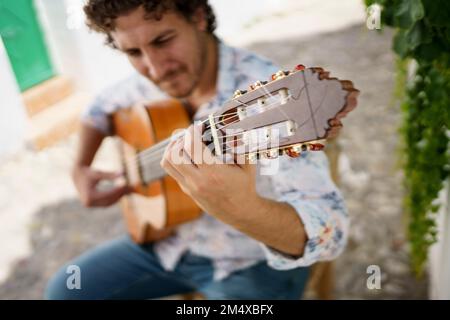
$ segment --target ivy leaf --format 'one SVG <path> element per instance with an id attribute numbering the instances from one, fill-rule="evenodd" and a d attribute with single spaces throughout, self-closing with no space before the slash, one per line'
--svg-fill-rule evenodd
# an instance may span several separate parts
<path id="1" fill-rule="evenodd" d="M 381 19 L 382 23 L 387 25 L 390 26 L 394 26 L 394 16 L 396 12 L 396 7 L 392 4 L 392 0 L 388 0 L 386 1 L 376 1 L 382 8 L 381 15 Z"/>
<path id="2" fill-rule="evenodd" d="M 443 44 L 446 48 L 446 51 L 450 51 L 450 28 L 443 28 L 440 33 L 441 37 L 440 38 Z"/>
<path id="3" fill-rule="evenodd" d="M 414 24 L 413 28 L 408 31 L 406 35 L 406 40 L 408 44 L 409 50 L 413 50 L 422 43 L 430 43 L 432 39 L 430 32 L 427 32 L 426 28 L 423 22 L 419 21 Z"/>
<path id="4" fill-rule="evenodd" d="M 408 235 L 411 246 L 411 257 L 415 272 L 420 276 L 424 270 L 430 245 L 436 242 L 438 234 L 434 220 L 439 207 L 434 201 L 443 187 L 443 183 L 450 175 L 450 107 L 450 38 L 450 0 L 365 0 L 367 4 L 376 2 L 382 5 L 382 23 L 396 28 L 396 34 L 393 41 L 393 49 L 404 62 L 411 58 L 417 61 L 416 80 L 408 82 L 404 79 L 400 85 L 406 90 L 401 107 L 404 117 L 401 131 L 404 142 L 404 179 L 406 195 L 404 202 L 410 219 Z"/>
<path id="5" fill-rule="evenodd" d="M 428 63 L 439 58 L 443 51 L 443 49 L 439 44 L 438 42 L 432 42 L 430 43 L 422 44 L 415 50 L 416 54 L 418 60 L 420 60 L 424 63 Z"/>
<path id="6" fill-rule="evenodd" d="M 402 0 L 399 4 L 394 17 L 394 21 L 397 26 L 401 28 L 408 29 L 417 21 L 423 18 L 425 13 L 421 0 Z"/>
<path id="7" fill-rule="evenodd" d="M 447 0 L 435 0 L 431 1 L 424 1 L 423 7 L 424 6 L 427 18 L 433 25 L 441 27 L 448 26 L 448 22 L 450 19 L 450 2 Z"/>
<path id="8" fill-rule="evenodd" d="M 410 4 L 410 8 L 411 18 L 413 21 L 417 21 L 423 18 L 425 14 L 424 8 L 421 0 L 404 0 L 404 2 L 408 2 Z"/>
<path id="9" fill-rule="evenodd" d="M 405 58 L 407 56 L 408 52 L 408 44 L 407 35 L 405 31 L 403 30 L 399 30 L 401 31 L 398 31 L 394 38 L 393 43 L 393 49 L 401 58 Z"/>

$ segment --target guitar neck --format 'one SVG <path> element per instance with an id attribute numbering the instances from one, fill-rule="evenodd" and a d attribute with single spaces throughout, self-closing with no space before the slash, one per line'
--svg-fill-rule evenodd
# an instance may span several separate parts
<path id="1" fill-rule="evenodd" d="M 146 185 L 156 180 L 163 178 L 166 174 L 166 173 L 160 164 L 164 154 L 165 148 L 171 140 L 167 139 L 162 141 L 156 145 L 141 152 L 137 154 L 136 158 L 139 172 L 142 180 Z"/>
<path id="2" fill-rule="evenodd" d="M 144 183 L 147 184 L 159 179 L 163 178 L 166 174 L 165 170 L 161 167 L 160 163 L 164 155 L 165 150 L 168 144 L 172 141 L 184 135 L 184 131 L 182 131 L 177 134 L 169 138 L 163 140 L 154 145 L 153 146 L 138 153 L 136 157 L 136 160 L 141 178 Z"/>
<path id="3" fill-rule="evenodd" d="M 353 87 L 353 82 L 330 77 L 328 72 L 320 68 L 306 68 L 299 64 L 293 71 L 280 71 L 273 75 L 270 81 L 258 81 L 247 90 L 239 90 L 218 110 L 209 115 L 204 121 L 204 135 L 208 137 L 208 145 L 214 155 L 219 157 L 230 154 L 235 157 L 244 156 L 246 160 L 252 163 L 262 157 L 273 159 L 285 154 L 291 157 L 297 157 L 302 152 L 308 150 L 320 150 L 324 147 L 320 140 L 336 136 L 342 125 L 340 119 L 356 107 L 359 91 Z M 176 136 L 162 141 L 150 148 L 138 154 L 138 165 L 141 178 L 146 184 L 167 175 L 160 165 L 166 146 L 174 139 L 178 139 L 178 133 Z M 184 131 L 180 131 L 179 137 L 184 136 Z"/>

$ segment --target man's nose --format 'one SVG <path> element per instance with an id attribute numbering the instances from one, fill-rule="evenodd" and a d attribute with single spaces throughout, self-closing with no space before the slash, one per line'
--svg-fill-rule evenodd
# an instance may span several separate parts
<path id="1" fill-rule="evenodd" d="M 149 52 L 151 51 L 148 51 L 144 52 L 144 63 L 148 71 L 148 75 L 153 79 L 156 81 L 158 81 L 162 80 L 165 75 L 165 69 L 163 60 L 163 56 L 157 53 Z"/>

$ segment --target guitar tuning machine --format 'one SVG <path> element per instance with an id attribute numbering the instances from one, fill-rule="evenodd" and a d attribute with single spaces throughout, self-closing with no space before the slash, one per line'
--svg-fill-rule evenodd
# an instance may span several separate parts
<path id="1" fill-rule="evenodd" d="M 245 90 L 237 90 L 234 92 L 233 99 L 234 99 L 238 97 L 243 95 L 244 94 L 248 92 Z"/>
<path id="2" fill-rule="evenodd" d="M 300 71 L 305 70 L 305 66 L 301 64 L 297 65 L 294 69 L 294 71 Z"/>
<path id="3" fill-rule="evenodd" d="M 285 154 L 292 158 L 296 158 L 300 156 L 301 152 L 294 151 L 294 148 L 292 147 L 285 149 Z"/>
<path id="4" fill-rule="evenodd" d="M 288 71 L 283 71 L 281 70 L 271 76 L 271 80 L 274 81 L 282 78 L 289 75 L 292 72 Z"/>
<path id="5" fill-rule="evenodd" d="M 314 143 L 312 143 L 308 144 L 308 149 L 312 151 L 319 151 L 324 149 L 324 145 L 322 143 L 316 142 Z"/>
<path id="6" fill-rule="evenodd" d="M 292 158 L 295 158 L 300 156 L 302 152 L 309 150 L 306 144 L 296 144 L 298 145 L 294 145 L 286 149 L 285 150 L 286 155 L 287 155 Z"/>
<path id="7" fill-rule="evenodd" d="M 297 153 L 301 153 L 302 152 L 307 151 L 307 145 L 303 144 L 299 144 L 301 145 L 296 145 L 292 147 L 292 151 Z"/>
<path id="8" fill-rule="evenodd" d="M 249 89 L 252 90 L 254 90 L 263 86 L 267 84 L 269 82 L 265 81 L 257 81 L 252 85 L 250 85 Z"/>
<path id="9" fill-rule="evenodd" d="M 324 144 L 320 141 L 311 141 L 307 143 L 294 145 L 286 149 L 285 148 L 285 153 L 289 156 L 294 158 L 300 156 L 301 152 L 308 151 L 319 151 L 324 149 Z"/>
<path id="10" fill-rule="evenodd" d="M 257 161 L 259 157 L 257 153 L 251 153 L 247 154 L 247 159 L 250 164 L 253 164 L 257 162 L 255 161 Z"/>
<path id="11" fill-rule="evenodd" d="M 279 155 L 279 150 L 277 149 L 271 149 L 267 151 L 264 154 L 264 156 L 268 159 L 274 159 L 278 157 Z"/>
<path id="12" fill-rule="evenodd" d="M 256 152 L 247 154 L 247 160 L 251 163 L 256 163 L 256 161 L 262 157 L 269 159 L 275 159 L 279 156 L 284 154 L 292 158 L 296 158 L 300 156 L 302 152 L 308 151 L 319 151 L 324 148 L 324 144 L 320 143 L 323 141 L 311 141 L 311 142 L 293 145 L 287 148 L 283 149 L 271 149 L 260 153 Z"/>
<path id="13" fill-rule="evenodd" d="M 273 81 L 277 80 L 289 75 L 293 72 L 302 71 L 306 69 L 306 68 L 304 65 L 300 64 L 298 64 L 291 73 L 291 71 L 285 71 L 281 70 L 274 74 L 272 74 L 271 79 Z"/>

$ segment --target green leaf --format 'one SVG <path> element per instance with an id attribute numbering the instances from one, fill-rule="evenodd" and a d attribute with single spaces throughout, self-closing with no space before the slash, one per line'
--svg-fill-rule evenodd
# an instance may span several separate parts
<path id="1" fill-rule="evenodd" d="M 440 56 L 442 52 L 442 47 L 436 42 L 432 42 L 430 43 L 422 44 L 416 49 L 416 53 L 417 59 L 421 61 L 423 63 L 430 63 L 440 57 Z"/>
<path id="2" fill-rule="evenodd" d="M 408 49 L 413 50 L 422 43 L 430 43 L 432 39 L 431 34 L 425 31 L 427 31 L 425 26 L 423 22 L 419 21 L 414 24 L 413 28 L 408 31 L 406 35 L 406 40 L 408 44 Z"/>
<path id="3" fill-rule="evenodd" d="M 405 0 L 405 1 L 410 3 L 410 10 L 411 18 L 414 22 L 419 20 L 423 18 L 425 13 L 423 5 L 421 0 Z"/>
<path id="4" fill-rule="evenodd" d="M 448 22 L 450 21 L 450 2 L 447 0 L 426 0 L 423 4 L 426 14 L 427 19 L 435 26 L 448 26 Z"/>
<path id="5" fill-rule="evenodd" d="M 393 49 L 401 58 L 405 58 L 407 56 L 408 52 L 408 42 L 406 32 L 402 30 L 398 31 L 394 38 L 393 43 Z"/>
<path id="6" fill-rule="evenodd" d="M 394 16 L 394 21 L 397 26 L 404 29 L 409 29 L 414 23 L 424 17 L 424 8 L 422 4 L 421 0 L 401 0 L 398 5 L 397 10 Z"/>

